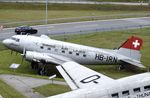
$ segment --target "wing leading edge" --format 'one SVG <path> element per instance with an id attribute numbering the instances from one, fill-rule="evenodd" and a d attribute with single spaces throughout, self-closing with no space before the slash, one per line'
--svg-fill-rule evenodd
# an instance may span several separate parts
<path id="1" fill-rule="evenodd" d="M 90 87 L 88 88 L 95 86 L 105 84 L 105 83 L 114 81 L 115 80 L 104 75 L 94 71 L 79 64 L 75 62 L 71 61 L 69 62 L 67 62 L 59 66 L 57 66 L 57 68 L 68 84 L 72 90 L 74 90 L 82 88 L 86 88 Z"/>
<path id="2" fill-rule="evenodd" d="M 42 61 L 47 63 L 62 64 L 69 61 L 71 61 L 73 60 L 64 56 L 62 56 L 55 54 L 45 53 L 41 53 L 33 51 L 26 51 L 25 58 L 25 59 L 30 61 L 41 62 Z"/>

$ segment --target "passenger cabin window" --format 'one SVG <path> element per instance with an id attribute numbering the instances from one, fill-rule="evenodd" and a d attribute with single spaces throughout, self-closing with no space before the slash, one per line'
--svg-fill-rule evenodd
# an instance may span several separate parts
<path id="1" fill-rule="evenodd" d="M 69 54 L 72 54 L 71 50 L 70 52 L 69 50 Z"/>
<path id="2" fill-rule="evenodd" d="M 150 85 L 146 86 L 144 86 L 144 89 L 145 91 L 150 90 Z"/>
<path id="3" fill-rule="evenodd" d="M 62 49 L 62 53 L 65 53 L 64 49 L 63 51 Z"/>
<path id="4" fill-rule="evenodd" d="M 45 47 L 41 46 L 39 47 L 42 49 Z"/>
<path id="5" fill-rule="evenodd" d="M 48 48 L 48 50 L 51 50 L 51 48 Z"/>
<path id="6" fill-rule="evenodd" d="M 86 57 L 86 54 L 83 54 L 83 57 Z"/>
<path id="7" fill-rule="evenodd" d="M 113 98 L 119 98 L 119 97 L 118 93 L 115 93 L 111 95 L 112 97 Z"/>
<path id="8" fill-rule="evenodd" d="M 141 91 L 140 88 L 137 88 L 133 89 L 134 93 L 137 93 Z"/>
<path id="9" fill-rule="evenodd" d="M 79 53 L 76 53 L 77 56 L 79 56 Z"/>
<path id="10" fill-rule="evenodd" d="M 129 91 L 127 90 L 128 91 L 123 91 L 122 94 L 124 96 L 128 96 L 129 95 Z"/>

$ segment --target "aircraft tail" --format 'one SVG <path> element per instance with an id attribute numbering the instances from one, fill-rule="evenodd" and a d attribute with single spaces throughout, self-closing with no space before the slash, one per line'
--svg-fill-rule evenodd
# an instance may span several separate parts
<path id="1" fill-rule="evenodd" d="M 129 64 L 135 65 L 141 67 L 139 66 L 143 67 L 143 66 L 140 61 L 141 57 L 140 49 L 141 49 L 143 42 L 143 40 L 141 38 L 132 36 L 124 42 L 119 48 L 117 52 L 118 53 L 125 56 L 129 58 L 132 58 L 130 59 L 124 59 L 120 61 L 131 63 Z M 136 60 L 136 64 L 135 62 Z"/>

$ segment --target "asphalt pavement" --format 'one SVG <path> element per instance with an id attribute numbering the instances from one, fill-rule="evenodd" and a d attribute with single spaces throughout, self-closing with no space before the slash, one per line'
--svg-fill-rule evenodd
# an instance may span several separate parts
<path id="1" fill-rule="evenodd" d="M 8 84 L 14 88 L 27 98 L 45 98 L 45 96 L 44 96 L 39 93 L 34 91 L 33 88 L 44 85 L 49 84 L 53 84 L 51 83 L 55 84 L 64 85 L 68 85 L 64 82 L 58 81 L 53 81 L 52 83 L 52 80 L 44 79 L 35 78 L 22 76 L 12 75 L 6 75 L 2 74 L 4 75 L 0 75 L 0 79 L 1 79 Z"/>
<path id="2" fill-rule="evenodd" d="M 141 18 L 131 18 L 117 19 L 101 20 L 91 21 L 75 22 L 67 23 L 51 24 L 43 25 L 31 26 L 39 30 L 37 35 L 39 35 L 44 34 L 52 36 L 55 35 L 73 34 L 89 33 L 96 32 L 108 31 L 117 30 L 121 30 L 132 29 L 146 27 L 150 27 L 150 17 L 143 17 Z M 0 38 L 1 42 L 2 40 L 10 37 L 14 35 L 15 35 L 14 30 L 16 28 L 4 28 L 4 29 L 0 31 Z"/>

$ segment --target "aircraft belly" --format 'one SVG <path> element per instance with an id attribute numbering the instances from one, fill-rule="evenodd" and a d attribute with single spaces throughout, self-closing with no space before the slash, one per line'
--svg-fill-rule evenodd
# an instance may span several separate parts
<path id="1" fill-rule="evenodd" d="M 81 64 L 90 64 L 88 65 L 97 64 L 95 65 L 102 64 L 118 64 L 120 62 L 117 60 L 110 61 L 102 60 L 95 60 L 95 58 L 91 59 L 93 58 L 85 58 L 87 59 L 83 58 L 75 58 L 77 59 L 74 58 L 75 61 Z"/>
<path id="2" fill-rule="evenodd" d="M 47 98 L 108 98 L 108 96 L 101 96 L 99 92 L 95 93 L 95 92 L 91 90 L 91 91 L 88 89 L 84 90 L 80 89 L 81 90 L 72 91 L 67 93 L 61 94 L 55 96 L 49 97 Z"/>
<path id="3" fill-rule="evenodd" d="M 73 55 L 69 55 L 57 53 L 55 53 L 55 54 L 63 56 L 69 58 L 73 59 L 72 60 L 81 64 L 91 65 L 94 64 L 98 65 L 99 64 L 118 64 L 118 62 L 117 58 L 113 57 L 110 58 L 108 57 L 101 59 L 96 59 L 94 55 L 87 55 L 86 57 Z"/>
<path id="4" fill-rule="evenodd" d="M 29 47 L 25 50 L 31 51 L 34 50 L 38 52 L 48 53 L 53 54 L 59 55 L 63 57 L 64 55 L 64 59 L 66 56 L 66 58 L 70 58 L 72 60 L 81 64 L 91 65 L 94 64 L 94 65 L 97 64 L 95 65 L 102 64 L 118 64 L 118 59 L 117 57 L 101 54 L 97 54 L 94 52 L 87 52 L 85 57 L 84 54 L 85 53 L 79 53 L 79 55 L 76 54 L 76 52 L 72 52 L 72 54 L 69 54 L 68 51 L 65 51 L 64 53 L 58 49 L 55 49 L 47 50 L 47 48 L 41 49 L 40 48 L 37 44 L 36 46 L 36 43 L 35 43 L 31 45 L 29 44 L 25 44 L 31 47 Z"/>

